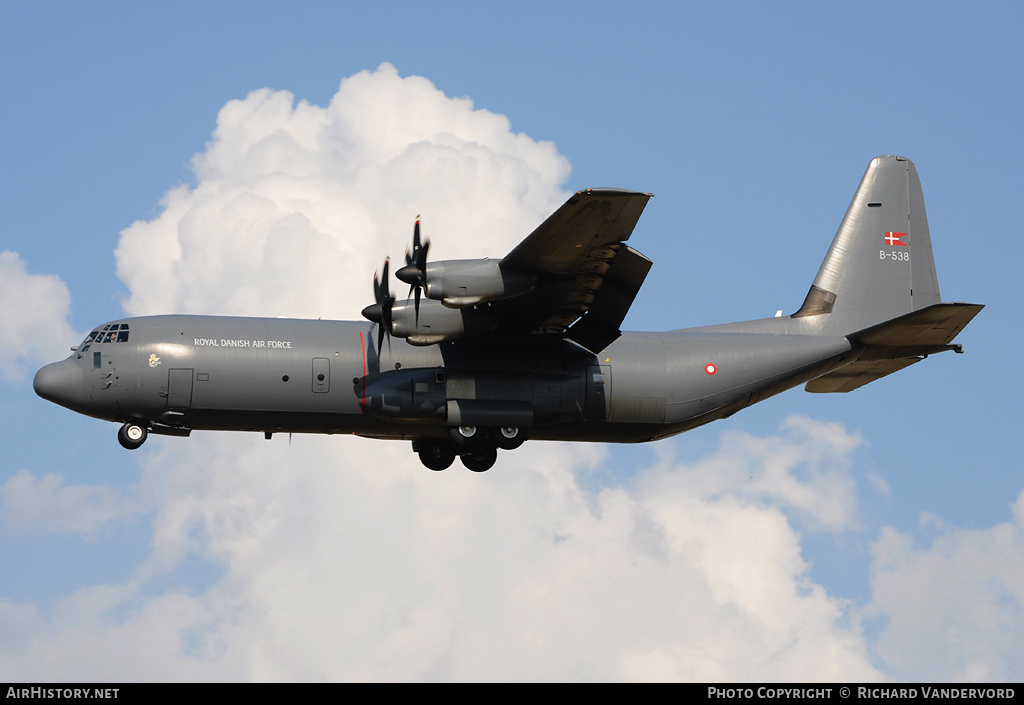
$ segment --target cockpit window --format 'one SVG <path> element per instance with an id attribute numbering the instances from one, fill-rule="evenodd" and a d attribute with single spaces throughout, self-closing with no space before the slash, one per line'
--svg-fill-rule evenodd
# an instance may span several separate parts
<path id="1" fill-rule="evenodd" d="M 86 338 L 81 347 L 93 342 L 98 343 L 128 342 L 129 336 L 129 324 L 109 324 L 100 329 L 91 332 Z"/>

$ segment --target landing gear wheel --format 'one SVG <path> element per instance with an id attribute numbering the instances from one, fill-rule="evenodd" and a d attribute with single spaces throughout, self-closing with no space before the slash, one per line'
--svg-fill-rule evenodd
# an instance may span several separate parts
<path id="1" fill-rule="evenodd" d="M 483 435 L 482 430 L 475 426 L 449 427 L 449 436 L 456 446 L 463 448 L 470 448 L 475 446 L 480 440 Z"/>
<path id="2" fill-rule="evenodd" d="M 462 463 L 470 470 L 474 472 L 484 472 L 490 469 L 495 464 L 497 457 L 497 448 L 490 445 L 484 445 L 473 450 L 461 456 Z"/>
<path id="3" fill-rule="evenodd" d="M 148 431 L 146 427 L 136 422 L 126 422 L 119 430 L 117 435 L 120 445 L 126 449 L 131 450 L 137 449 L 145 442 L 148 437 Z"/>
<path id="4" fill-rule="evenodd" d="M 491 434 L 494 442 L 497 447 L 504 450 L 514 450 L 523 444 L 526 439 L 526 433 L 525 429 L 507 426 L 492 429 Z"/>
<path id="5" fill-rule="evenodd" d="M 429 469 L 435 471 L 441 471 L 446 469 L 454 463 L 455 454 L 448 444 L 441 441 L 424 441 L 417 452 L 423 465 Z"/>

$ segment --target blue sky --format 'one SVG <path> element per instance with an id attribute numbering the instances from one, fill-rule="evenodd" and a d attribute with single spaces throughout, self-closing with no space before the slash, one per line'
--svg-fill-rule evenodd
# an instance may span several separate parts
<path id="1" fill-rule="evenodd" d="M 20 658 L 1 673 L 8 678 L 278 678 L 482 679 L 503 678 L 769 678 L 776 642 L 751 640 L 750 668 L 711 658 L 701 671 L 668 640 L 660 648 L 688 667 L 633 668 L 659 660 L 647 655 L 589 652 L 586 626 L 624 613 L 596 602 L 580 616 L 563 670 L 502 670 L 503 652 L 487 649 L 494 662 L 472 663 L 465 655 L 489 626 L 512 644 L 527 638 L 469 599 L 419 606 L 455 646 L 449 660 L 395 670 L 338 657 L 344 668 L 298 668 L 300 645 L 247 660 L 232 639 L 280 636 L 275 625 L 255 618 L 229 636 L 216 600 L 252 607 L 270 598 L 252 591 L 267 578 L 242 571 L 239 550 L 211 527 L 232 495 L 218 493 L 187 459 L 245 457 L 263 450 L 261 437 L 158 439 L 132 455 L 117 446 L 114 425 L 80 417 L 34 397 L 30 375 L 96 324 L 124 315 L 123 302 L 145 292 L 149 301 L 211 313 L 172 285 L 157 260 L 118 270 L 114 249 L 163 237 L 169 191 L 204 186 L 192 156 L 217 153 L 218 114 L 233 100 L 245 114 L 232 129 L 245 133 L 251 91 L 268 88 L 325 109 L 348 78 L 367 72 L 367 95 L 410 102 L 426 94 L 440 135 L 447 115 L 496 113 L 539 148 L 508 157 L 508 170 L 533 168 L 550 204 L 574 189 L 606 185 L 654 192 L 631 243 L 656 263 L 626 322 L 633 330 L 660 330 L 766 316 L 798 308 L 870 158 L 881 153 L 913 158 L 922 179 L 943 299 L 988 305 L 960 337 L 966 355 L 943 354 L 849 395 L 811 395 L 796 389 L 717 424 L 650 446 L 603 448 L 523 449 L 523 460 L 500 464 L 467 494 L 515 523 L 558 522 L 573 513 L 527 516 L 496 488 L 518 487 L 519 461 L 569 483 L 584 503 L 632 506 L 639 516 L 660 516 L 649 489 L 680 481 L 690 493 L 665 515 L 721 516 L 726 528 L 756 517 L 781 520 L 774 549 L 797 550 L 803 563 L 778 576 L 838 611 L 816 632 L 815 605 L 793 604 L 788 626 L 797 633 L 850 637 L 856 644 L 844 669 L 791 676 L 1020 679 L 1024 671 L 1019 627 L 1024 599 L 1024 480 L 1014 392 L 1020 388 L 1017 204 L 1021 183 L 1021 10 L 1017 4 L 863 3 L 844 9 L 797 3 L 646 4 L 639 10 L 612 3 L 219 3 L 133 4 L 9 3 L 0 8 L 1 250 L 18 254 L 7 273 L 25 288 L 0 288 L 7 351 L 0 367 L 0 417 L 6 455 L 0 467 L 0 628 L 0 651 L 18 653 L 31 643 L 38 658 Z M 504 184 L 453 176 L 414 205 L 385 194 L 364 198 L 390 226 L 422 208 L 435 248 L 486 247 L 489 238 L 472 227 L 498 218 L 494 249 L 463 256 L 500 255 L 545 215 L 538 201 L 520 205 L 512 193 L 470 198 Z M 329 467 L 340 455 L 388 457 L 388 482 L 368 495 L 385 506 L 429 513 L 435 500 L 412 453 L 364 440 L 297 438 L 273 456 L 289 469 L 305 468 L 324 481 L 311 496 L 373 485 L 368 466 Z M 281 297 L 300 307 L 313 296 L 338 296 L 340 310 L 358 311 L 369 297 L 372 268 L 387 254 L 398 256 L 409 234 L 358 242 L 367 267 L 341 282 L 259 268 L 274 283 L 238 313 L 280 315 L 254 305 Z M 127 658 L 122 665 L 86 662 L 56 645 L 69 630 L 102 645 L 184 605 L 195 616 L 186 638 L 168 626 L 166 671 Z M 845 507 L 835 524 L 775 485 L 743 490 L 738 473 L 768 478 L 774 453 L 787 451 L 795 486 Z M 368 566 L 361 578 L 384 593 L 398 579 L 447 596 L 489 584 L 458 570 L 400 576 Z M 715 586 L 739 570 L 752 582 L 765 576 L 720 545 L 707 562 L 681 558 L 675 579 Z M 228 302 L 243 282 L 230 267 L 217 270 L 213 231 L 197 296 Z M 707 655 L 740 640 L 725 616 L 695 626 Z M 504 557 L 507 546 L 444 548 L 445 565 Z M 557 594 L 559 581 L 514 563 L 522 587 Z M 375 654 L 425 653 L 429 641 L 380 639 Z M 206 521 L 172 530 L 172 507 L 204 507 Z M 1001 619 L 955 615 L 952 604 L 991 605 Z M 386 61 L 400 78 L 424 77 L 435 93 L 387 80 Z M 547 142 L 572 167 L 567 179 L 543 153 Z M 343 543 L 355 524 L 323 524 L 325 535 Z M 623 643 L 660 643 L 654 623 Z M 665 521 L 660 531 L 685 538 L 699 529 Z M 65 616 L 70 606 L 89 615 L 94 634 Z M 460 610 L 471 616 L 456 631 L 439 616 Z M 969 648 L 940 647 L 954 631 L 968 635 Z M 718 478 L 710 495 L 693 488 L 706 471 Z M 225 459 L 209 465 L 236 480 L 241 469 Z M 287 597 L 320 605 L 301 582 Z M 755 618 L 761 603 L 746 594 L 735 598 Z M 926 614 L 916 585 L 936 593 Z M 56 276 L 66 285 L 71 305 L 62 308 Z M 511 614 L 522 602 L 493 602 Z M 654 600 L 669 616 L 679 606 Z"/>

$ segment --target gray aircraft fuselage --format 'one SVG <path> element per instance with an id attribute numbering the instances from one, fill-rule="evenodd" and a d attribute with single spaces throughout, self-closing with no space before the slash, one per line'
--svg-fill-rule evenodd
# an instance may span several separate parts
<path id="1" fill-rule="evenodd" d="M 673 435 L 723 416 L 842 365 L 852 346 L 844 336 L 782 335 L 783 330 L 797 328 L 789 317 L 760 322 L 770 333 L 721 332 L 705 329 L 659 333 L 625 333 L 598 356 L 558 338 L 510 349 L 501 345 L 475 346 L 469 351 L 452 344 L 417 347 L 396 339 L 378 355 L 373 324 L 334 321 L 173 315 L 122 319 L 113 323 L 128 325 L 127 341 L 85 343 L 68 360 L 43 368 L 35 384 L 41 395 L 73 410 L 105 420 L 147 419 L 171 428 L 308 433 L 344 433 L 383 438 L 443 437 L 450 422 L 438 413 L 453 398 L 464 405 L 496 399 L 534 409 L 530 438 L 590 441 L 640 442 Z"/>
<path id="2" fill-rule="evenodd" d="M 640 443 L 681 433 L 803 383 L 810 392 L 849 392 L 941 351 L 962 349 L 951 342 L 983 306 L 941 302 L 923 196 L 914 164 L 901 156 L 872 159 L 800 310 L 788 316 L 659 333 L 622 332 L 618 329 L 652 262 L 625 244 L 651 194 L 613 189 L 580 190 L 503 259 L 428 262 L 429 241 L 421 241 L 417 220 L 411 252 L 396 276 L 415 287 L 416 299 L 398 302 L 389 291 L 387 263 L 374 286 L 375 303 L 364 309 L 365 322 L 171 315 L 121 319 L 95 329 L 67 360 L 42 367 L 33 381 L 38 395 L 88 416 L 124 423 L 117 438 L 125 448 L 138 448 L 150 433 L 185 436 L 195 429 L 301 433 L 344 433 L 376 438 L 411 440 L 426 467 L 443 470 L 458 456 L 473 471 L 491 468 L 500 449 L 512 450 L 527 439 Z"/>

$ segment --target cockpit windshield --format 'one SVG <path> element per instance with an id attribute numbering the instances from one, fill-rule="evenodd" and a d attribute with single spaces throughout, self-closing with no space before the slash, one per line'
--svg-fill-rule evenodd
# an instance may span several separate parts
<path id="1" fill-rule="evenodd" d="M 127 342 L 129 338 L 129 325 L 125 323 L 118 324 L 109 324 L 100 329 L 95 330 L 88 334 L 79 349 L 81 353 L 87 351 L 91 343 L 114 343 Z"/>

